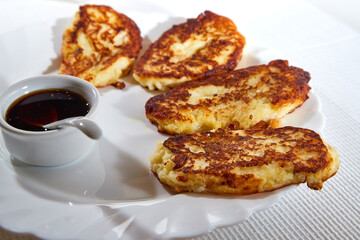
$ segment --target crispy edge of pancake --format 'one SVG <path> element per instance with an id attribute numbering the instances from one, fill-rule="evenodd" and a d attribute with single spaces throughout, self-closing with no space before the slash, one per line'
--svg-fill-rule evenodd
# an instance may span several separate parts
<path id="1" fill-rule="evenodd" d="M 303 104 L 308 98 L 308 93 L 311 89 L 308 83 L 310 80 L 310 74 L 302 69 L 294 66 L 289 66 L 288 61 L 284 60 L 273 60 L 267 65 L 259 65 L 231 71 L 223 73 L 203 79 L 182 84 L 164 93 L 152 97 L 146 102 L 145 109 L 146 116 L 153 124 L 157 126 L 159 132 L 165 133 L 171 135 L 206 131 L 219 128 L 242 129 L 246 128 L 281 127 L 281 118 L 287 114 L 292 112 Z M 263 71 L 271 71 L 272 68 L 276 72 L 268 74 L 279 74 L 276 80 L 279 90 L 268 97 L 270 110 L 281 115 L 271 119 L 264 118 L 262 119 L 255 115 L 257 108 L 253 109 L 254 113 L 246 117 L 246 122 L 239 122 L 240 119 L 226 119 L 226 121 L 220 121 L 212 117 L 208 117 L 203 123 L 185 113 L 198 111 L 197 116 L 204 114 L 209 114 L 211 106 L 219 106 L 226 103 L 232 97 L 224 98 L 222 96 L 223 101 L 210 105 L 209 101 L 216 101 L 211 97 L 206 97 L 203 102 L 196 105 L 191 104 L 187 102 L 191 96 L 190 92 L 196 92 L 196 89 L 211 86 L 216 87 L 233 88 L 237 86 L 241 92 L 242 83 L 252 76 L 255 76 Z M 238 100 L 244 103 L 249 100 L 245 93 L 241 95 L 237 94 Z M 292 87 L 292 91 L 280 91 L 282 88 Z M 279 83 L 282 79 L 288 83 L 288 87 Z M 261 91 L 255 94 L 263 94 Z M 230 102 L 229 105 L 236 104 Z"/>
<path id="2" fill-rule="evenodd" d="M 60 67 L 59 74 L 65 74 L 79 77 L 90 82 L 98 87 L 104 87 L 116 83 L 119 78 L 129 74 L 135 62 L 135 60 L 141 48 L 142 38 L 140 34 L 140 30 L 134 21 L 124 14 L 118 12 L 109 6 L 101 5 L 82 5 L 76 13 L 73 22 L 66 29 L 63 35 L 62 51 L 62 61 Z M 128 40 L 130 42 L 117 49 L 120 52 L 114 53 L 110 53 L 108 48 L 89 35 L 95 34 L 94 29 L 87 28 L 92 24 L 98 24 L 103 22 L 111 25 L 110 20 L 99 19 L 98 21 L 94 21 L 90 18 L 96 18 L 88 12 L 94 9 L 104 15 L 101 16 L 109 19 L 114 18 L 119 21 L 116 27 L 111 26 L 117 33 L 123 28 L 127 28 Z M 78 39 L 79 34 L 84 34 L 88 40 L 91 48 L 99 55 L 97 60 L 95 56 L 82 58 L 83 49 L 79 46 Z M 101 66 L 100 70 L 95 68 Z"/>
<path id="3" fill-rule="evenodd" d="M 246 41 L 245 37 L 239 33 L 236 26 L 232 20 L 226 17 L 214 13 L 210 11 L 206 11 L 194 19 L 190 18 L 184 23 L 174 26 L 163 33 L 156 41 L 151 44 L 142 56 L 138 60 L 135 64 L 133 76 L 135 80 L 139 82 L 142 86 L 147 87 L 151 90 L 157 89 L 162 91 L 166 91 L 184 82 L 200 79 L 235 68 L 242 57 L 242 54 Z M 231 33 L 236 41 L 233 45 L 236 47 L 225 64 L 214 64 L 214 60 L 208 60 L 208 56 L 203 56 L 201 61 L 209 65 L 207 69 L 195 74 L 182 65 L 176 65 L 171 67 L 171 71 L 165 72 L 156 72 L 144 70 L 145 68 L 152 59 L 153 55 L 157 53 L 160 49 L 169 48 L 172 46 L 168 44 L 169 39 L 175 35 L 184 43 L 195 31 L 199 31 L 199 28 L 211 21 L 216 21 L 217 25 L 223 28 L 226 27 Z M 167 65 L 169 56 L 163 56 L 156 64 Z M 194 60 L 186 59 L 188 65 L 193 65 L 197 64 Z M 218 39 L 217 44 L 221 46 L 221 41 Z M 218 49 L 214 48 L 214 52 Z"/>
<path id="4" fill-rule="evenodd" d="M 321 147 L 326 147 L 325 157 L 319 160 L 321 167 L 315 166 L 313 169 L 306 166 L 301 166 L 296 168 L 294 164 L 289 164 L 283 163 L 282 167 L 274 161 L 269 164 L 264 164 L 260 166 L 251 166 L 243 168 L 242 174 L 237 176 L 228 169 L 222 169 L 222 172 L 216 173 L 197 172 L 185 165 L 179 168 L 179 163 L 186 161 L 186 155 L 178 154 L 181 150 L 167 146 L 166 142 L 170 139 L 174 139 L 174 137 L 170 138 L 164 142 L 158 142 L 155 152 L 150 157 L 151 169 L 161 183 L 169 187 L 176 192 L 204 192 L 226 194 L 237 194 L 244 195 L 256 193 L 272 191 L 290 185 L 303 183 L 307 182 L 308 187 L 314 190 L 321 190 L 324 182 L 336 174 L 340 164 L 339 156 L 335 148 L 331 146 L 326 142 L 316 133 L 308 129 L 304 129 L 300 131 L 308 131 L 323 144 Z M 258 178 L 252 173 L 261 172 L 266 174 L 266 171 L 270 171 L 274 176 L 264 183 L 262 178 Z M 279 183 L 278 175 L 287 180 Z M 189 134 L 187 135 L 179 135 L 180 138 L 195 135 Z M 302 128 L 286 127 L 282 129 L 300 129 Z M 193 152 L 202 151 L 193 146 Z M 236 130 L 239 131 L 255 131 L 253 130 Z M 186 140 L 181 143 L 186 144 Z M 207 134 L 205 133 L 195 133 L 198 134 Z"/>

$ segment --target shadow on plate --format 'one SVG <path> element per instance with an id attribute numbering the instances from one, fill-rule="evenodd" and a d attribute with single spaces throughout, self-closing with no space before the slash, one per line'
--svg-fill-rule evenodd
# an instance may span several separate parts
<path id="1" fill-rule="evenodd" d="M 53 45 L 53 49 L 56 54 L 56 57 L 51 59 L 51 65 L 50 65 L 41 73 L 44 74 L 53 74 L 58 72 L 60 66 L 61 60 L 61 48 L 63 36 L 63 32 L 64 33 L 66 28 L 71 24 L 72 20 L 72 18 L 60 18 L 56 20 L 55 25 L 51 28 L 52 34 L 52 38 L 51 38 Z"/>
<path id="2" fill-rule="evenodd" d="M 102 137 L 97 146 L 92 149 L 88 155 L 69 164 L 57 167 L 41 167 L 28 165 L 14 159 L 11 160 L 11 164 L 17 175 L 17 180 L 25 189 L 42 198 L 63 202 L 96 203 L 100 201 L 120 202 L 125 201 L 133 201 L 154 198 L 156 195 L 156 180 L 152 175 L 148 169 L 140 160 L 133 157 L 122 151 Z"/>

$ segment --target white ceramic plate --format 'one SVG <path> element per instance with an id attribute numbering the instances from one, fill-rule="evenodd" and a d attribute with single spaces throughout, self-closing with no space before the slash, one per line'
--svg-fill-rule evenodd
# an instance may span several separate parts
<path id="1" fill-rule="evenodd" d="M 35 167 L 26 165 L 11 159 L 1 140 L 0 143 L 0 225 L 13 231 L 28 232 L 47 239 L 152 239 L 194 236 L 205 233 L 217 227 L 234 224 L 246 219 L 255 211 L 266 208 L 277 202 L 283 192 L 294 187 L 289 187 L 273 192 L 240 197 L 234 196 L 218 196 L 202 194 L 173 194 L 161 185 L 149 169 L 149 155 L 154 151 L 156 142 L 164 140 L 166 136 L 160 135 L 145 117 L 144 110 L 145 101 L 155 93 L 144 90 L 130 76 L 125 78 L 126 88 L 121 90 L 110 87 L 100 89 L 101 95 L 100 109 L 96 120 L 103 130 L 104 136 L 89 155 L 69 165 L 51 168 Z M 57 18 L 55 15 L 53 21 L 47 21 L 40 24 L 27 26 L 0 36 L 0 67 L 7 70 L 0 73 L 0 90 L 15 82 L 31 76 L 56 72 L 59 65 L 61 35 L 71 18 Z M 155 13 L 147 14 L 130 11 L 126 13 L 140 26 L 144 40 L 144 49 L 165 29 L 174 24 L 184 21 L 184 18 L 172 17 L 163 13 Z M 320 101 L 313 92 L 303 106 L 284 119 L 287 125 L 302 126 L 320 132 L 324 125 L 324 118 L 320 110 Z M 248 39 L 240 67 L 265 63 L 279 57 L 253 40 Z"/>

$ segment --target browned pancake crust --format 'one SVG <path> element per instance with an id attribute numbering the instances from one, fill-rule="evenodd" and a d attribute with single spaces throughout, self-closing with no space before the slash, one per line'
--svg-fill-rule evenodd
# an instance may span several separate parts
<path id="1" fill-rule="evenodd" d="M 62 74 L 77 76 L 86 71 L 94 66 L 102 64 L 104 69 L 111 65 L 120 57 L 136 58 L 141 48 L 142 40 L 139 29 L 135 22 L 125 15 L 117 12 L 108 6 L 100 5 L 81 5 L 78 13 L 80 17 L 77 21 L 72 24 L 76 27 L 67 29 L 62 37 L 64 42 L 63 47 L 67 47 L 66 51 L 62 50 L 63 54 L 65 51 L 67 54 L 62 56 L 62 61 L 59 72 Z M 122 30 L 127 29 L 129 37 L 128 41 L 126 43 L 119 46 L 112 45 L 116 50 L 116 54 L 113 54 L 112 50 L 111 50 L 100 42 L 97 37 L 103 23 L 110 26 L 111 30 L 104 32 L 101 36 L 103 41 L 113 44 L 114 42 L 114 37 Z M 83 32 L 89 39 L 96 52 L 100 53 L 100 57 L 96 58 L 94 56 L 90 57 L 83 56 L 81 48 L 73 48 L 71 44 L 77 44 L 77 37 L 79 32 Z M 102 14 L 101 19 L 90 11 L 95 8 Z M 90 75 L 84 79 L 90 82 L 94 76 Z M 109 20 L 109 14 L 111 17 L 116 16 L 116 22 Z M 131 69 L 128 69 L 124 75 L 128 73 Z"/>
<path id="2" fill-rule="evenodd" d="M 253 99 L 266 97 L 276 110 L 287 104 L 291 104 L 298 100 L 301 104 L 308 98 L 310 74 L 302 69 L 288 65 L 288 61 L 282 60 L 275 60 L 266 65 L 254 66 L 227 72 L 204 79 L 185 83 L 178 86 L 165 93 L 153 97 L 148 100 L 145 107 L 146 115 L 153 123 L 157 125 L 160 132 L 171 134 L 175 134 L 177 132 L 170 132 L 161 126 L 162 121 L 171 121 L 175 124 L 181 122 L 193 121 L 185 114 L 195 110 L 201 109 L 202 112 L 209 112 L 211 107 L 232 102 L 240 101 L 247 103 Z M 237 88 L 230 93 L 222 95 L 220 98 L 216 96 L 202 100 L 196 105 L 188 103 L 190 95 L 189 91 L 202 86 L 223 86 L 226 88 Z M 250 86 L 245 82 L 251 77 L 260 74 L 264 75 L 256 86 Z M 248 92 L 254 89 L 259 89 L 264 85 L 269 87 L 268 91 L 258 91 L 255 95 L 250 98 Z M 241 123 L 231 122 L 231 128 L 236 129 L 242 129 Z M 272 72 L 273 71 L 276 67 L 276 71 Z"/>
<path id="3" fill-rule="evenodd" d="M 237 27 L 230 19 L 216 14 L 210 11 L 206 11 L 195 19 L 188 19 L 186 23 L 175 25 L 170 29 L 162 34 L 160 38 L 149 46 L 147 50 L 140 58 L 135 65 L 134 71 L 139 77 L 144 78 L 154 77 L 157 78 L 171 78 L 178 79 L 186 77 L 193 80 L 203 78 L 227 70 L 235 68 L 240 60 L 245 43 L 245 38 L 237 31 Z M 218 38 L 214 38 L 204 51 L 199 51 L 190 58 L 176 63 L 169 62 L 169 59 L 174 56 L 174 52 L 170 50 L 170 46 L 175 42 L 175 37 L 179 39 L 183 42 L 190 38 L 192 34 L 204 34 L 207 30 L 207 25 L 215 28 L 224 35 L 231 37 L 237 41 L 232 42 Z M 211 59 L 219 55 L 224 46 L 235 45 L 235 49 L 226 63 L 222 65 Z M 160 72 L 156 72 L 143 68 L 147 64 L 155 66 L 163 65 L 167 68 Z M 185 66 L 196 67 L 206 67 L 200 72 L 193 72 Z M 160 57 L 157 53 L 161 53 Z"/>
<path id="4" fill-rule="evenodd" d="M 294 163 L 294 173 L 301 172 L 315 173 L 321 169 L 326 167 L 329 163 L 327 159 L 328 151 L 322 140 L 318 134 L 311 130 L 292 127 L 285 127 L 274 129 L 270 128 L 264 129 L 243 130 L 245 134 L 241 135 L 237 134 L 232 134 L 232 130 L 222 129 L 212 132 L 199 133 L 179 135 L 168 139 L 164 142 L 164 146 L 177 156 L 173 157 L 174 166 L 174 170 L 186 173 L 199 173 L 219 175 L 224 175 L 232 169 L 236 167 L 250 167 L 266 165 L 274 161 L 279 162 L 281 166 L 289 162 Z M 264 155 L 260 156 L 254 156 L 254 151 L 264 148 L 263 141 L 271 139 L 279 138 L 283 140 L 279 144 L 271 143 L 277 147 L 281 146 L 289 150 L 284 154 L 270 148 L 266 149 Z M 202 155 L 212 163 L 206 169 L 194 169 L 194 164 Z M 315 154 L 309 161 L 300 161 L 297 157 L 296 153 L 304 149 Z M 197 153 L 191 151 L 185 145 L 202 147 L 203 152 Z M 297 134 L 300 138 L 294 138 Z M 256 137 L 257 133 L 260 137 Z"/>
<path id="5" fill-rule="evenodd" d="M 173 171 L 178 173 L 177 181 L 186 183 L 191 176 L 213 176 L 221 180 L 217 181 L 208 181 L 205 191 L 213 192 L 219 189 L 225 192 L 247 194 L 272 190 L 282 186 L 297 183 L 308 182 L 309 187 L 315 189 L 322 189 L 322 183 L 335 174 L 337 170 L 339 162 L 336 151 L 332 147 L 325 145 L 322 139 L 318 134 L 311 130 L 292 127 L 285 127 L 274 129 L 264 129 L 236 131 L 219 129 L 213 132 L 199 133 L 180 135 L 167 139 L 163 144 L 173 155 L 172 161 L 174 162 Z M 256 171 L 251 174 L 251 170 L 245 174 L 239 175 L 232 170 L 268 166 L 272 165 L 275 164 L 276 168 L 293 169 L 294 179 L 282 179 L 279 177 L 276 188 L 265 188 L 261 185 L 266 179 L 259 178 Z M 209 164 L 205 167 L 201 168 L 195 166 L 200 159 L 204 159 Z M 191 189 L 170 186 L 176 191 L 191 191 Z M 315 181 L 310 180 L 309 175 L 315 175 L 320 174 Z M 193 151 L 194 147 L 201 151 Z"/>

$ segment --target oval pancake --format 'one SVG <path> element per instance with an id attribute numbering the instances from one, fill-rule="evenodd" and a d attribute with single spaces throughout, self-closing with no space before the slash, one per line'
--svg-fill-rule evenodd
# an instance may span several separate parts
<path id="1" fill-rule="evenodd" d="M 195 81 L 185 83 L 174 88 L 165 93 L 153 97 L 148 100 L 145 106 L 146 116 L 153 124 L 157 125 L 159 132 L 170 134 L 178 134 L 199 132 L 228 127 L 234 129 L 245 129 L 269 124 L 273 127 L 277 127 L 281 126 L 280 119 L 290 112 L 294 111 L 298 107 L 308 98 L 310 74 L 302 69 L 288 65 L 288 62 L 284 60 L 275 60 L 266 65 L 260 65 L 226 72 L 207 78 Z"/>
<path id="2" fill-rule="evenodd" d="M 238 130 L 220 129 L 209 132 L 179 135 L 172 137 L 157 145 L 155 152 L 150 157 L 151 170 L 156 174 L 160 182 L 168 186 L 176 192 L 202 192 L 221 193 L 250 194 L 274 190 L 289 185 L 307 182 L 308 187 L 314 189 L 321 189 L 325 181 L 337 173 L 340 162 L 339 157 L 335 149 L 325 142 L 318 134 L 311 130 L 292 127 L 274 129 Z"/>
<path id="3" fill-rule="evenodd" d="M 199 79 L 227 70 L 235 68 L 240 60 L 245 43 L 245 38 L 238 32 L 234 23 L 229 19 L 206 10 L 205 13 L 201 14 L 195 19 L 188 19 L 185 23 L 173 26 L 172 28 L 163 33 L 161 37 L 150 45 L 146 51 L 135 64 L 133 76 L 142 86 L 147 87 L 151 90 L 157 89 L 164 91 L 187 81 Z"/>
<path id="4" fill-rule="evenodd" d="M 59 73 L 78 77 L 88 81 L 97 87 L 102 87 L 116 83 L 119 78 L 129 73 L 141 48 L 142 39 L 140 35 L 140 31 L 135 22 L 125 15 L 117 12 L 108 6 L 98 5 L 85 5 L 80 7 L 71 26 L 66 29 L 63 36 L 62 51 L 62 60 Z"/>

